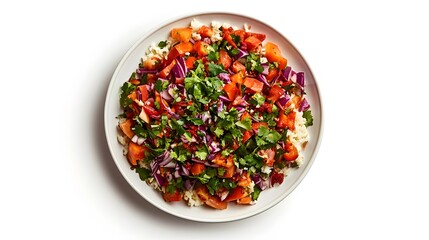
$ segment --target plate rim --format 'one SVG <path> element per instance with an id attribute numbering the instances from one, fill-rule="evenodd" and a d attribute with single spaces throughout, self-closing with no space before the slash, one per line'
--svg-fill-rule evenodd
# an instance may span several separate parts
<path id="1" fill-rule="evenodd" d="M 193 13 L 181 14 L 163 21 L 153 27 L 141 36 L 126 52 L 121 58 L 114 71 L 109 81 L 104 104 L 104 125 L 105 135 L 109 150 L 111 156 L 122 176 L 133 189 L 150 204 L 166 213 L 180 218 L 197 222 L 217 223 L 238 221 L 258 215 L 270 209 L 278 204 L 291 194 L 302 181 L 308 173 L 314 162 L 319 150 L 323 136 L 324 124 L 323 106 L 320 88 L 311 68 L 307 61 L 301 53 L 289 39 L 269 24 L 265 22 L 245 14 L 228 11 L 208 11 L 198 12 L 194 11 Z M 113 86 L 116 78 L 128 57 L 147 37 L 155 33 L 160 29 L 165 27 L 170 24 L 188 18 L 195 18 L 206 15 L 228 15 L 248 19 L 259 23 L 269 28 L 286 40 L 289 45 L 294 49 L 302 60 L 304 64 L 308 69 L 314 81 L 315 88 L 318 95 L 317 99 L 320 107 L 319 111 L 320 117 L 319 121 L 320 125 L 317 142 L 316 143 L 310 159 L 300 175 L 292 185 L 275 200 L 258 210 L 253 211 L 237 216 L 224 219 L 207 219 L 189 216 L 184 215 L 176 212 L 173 212 L 159 205 L 153 200 L 141 194 L 139 190 L 127 176 L 123 169 L 119 165 L 114 156 L 115 156 L 111 142 L 107 116 L 109 111 L 109 100 L 114 91 Z"/>

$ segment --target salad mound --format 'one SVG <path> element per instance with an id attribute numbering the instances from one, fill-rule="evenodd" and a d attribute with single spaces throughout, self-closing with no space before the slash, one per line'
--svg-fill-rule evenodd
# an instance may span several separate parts
<path id="1" fill-rule="evenodd" d="M 256 204 L 261 192 L 282 183 L 289 170 L 301 166 L 303 159 L 302 151 L 309 140 L 307 128 L 313 124 L 310 105 L 306 99 L 304 72 L 296 72 L 289 66 L 276 43 L 267 41 L 264 33 L 251 32 L 246 23 L 242 29 L 214 22 L 208 27 L 194 19 L 188 27 L 172 29 L 169 39 L 151 45 L 136 70 L 120 89 L 120 104 L 124 113 L 118 116 L 119 128 L 118 140 L 124 147 L 124 152 L 133 170 L 148 184 L 161 192 L 163 199 L 168 202 L 184 200 L 189 206 L 207 205 L 216 209 L 226 209 L 229 202 L 246 205 Z"/>

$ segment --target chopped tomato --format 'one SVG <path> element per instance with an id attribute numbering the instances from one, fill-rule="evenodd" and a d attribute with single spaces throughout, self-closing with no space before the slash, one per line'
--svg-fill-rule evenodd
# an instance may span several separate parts
<path id="1" fill-rule="evenodd" d="M 205 204 L 211 207 L 219 210 L 223 210 L 227 208 L 227 202 L 222 202 L 219 197 L 215 196 L 209 196 L 208 200 L 205 201 Z"/>
<path id="2" fill-rule="evenodd" d="M 204 25 L 198 30 L 198 34 L 200 34 L 202 38 L 209 37 L 211 37 L 213 34 L 214 33 L 211 27 L 209 27 Z"/>
<path id="3" fill-rule="evenodd" d="M 149 117 L 160 115 L 160 112 L 159 112 L 155 109 L 154 108 L 147 105 L 143 105 L 143 107 L 142 107 L 146 113 Z"/>
<path id="4" fill-rule="evenodd" d="M 272 113 L 273 103 L 271 103 L 265 102 L 262 107 L 267 113 Z"/>
<path id="5" fill-rule="evenodd" d="M 232 34 L 235 34 L 233 35 L 240 38 L 239 41 L 241 44 L 245 39 L 245 31 L 242 29 L 236 29 L 238 30 L 234 30 Z"/>
<path id="6" fill-rule="evenodd" d="M 235 200 L 245 197 L 246 195 L 247 197 L 247 193 L 243 187 L 235 187 L 224 200 L 224 202 L 236 201 Z"/>
<path id="7" fill-rule="evenodd" d="M 243 84 L 243 73 L 241 72 L 239 72 L 230 76 L 231 81 L 239 84 Z"/>
<path id="8" fill-rule="evenodd" d="M 245 34 L 245 38 L 247 38 L 251 36 L 256 38 L 260 40 L 261 42 L 265 40 L 266 36 L 265 34 L 259 33 L 250 32 L 246 32 Z"/>
<path id="9" fill-rule="evenodd" d="M 268 124 L 265 122 L 256 122 L 252 123 L 252 130 L 256 131 L 262 126 L 266 127 L 267 128 L 268 128 Z"/>
<path id="10" fill-rule="evenodd" d="M 223 69 L 228 69 L 231 65 L 232 64 L 232 60 L 231 58 L 225 50 L 220 50 L 219 53 L 219 57 L 218 64 L 220 64 L 225 68 Z"/>
<path id="11" fill-rule="evenodd" d="M 143 159 L 145 155 L 146 147 L 142 146 L 139 145 L 133 142 L 130 142 L 128 146 L 128 150 L 127 157 L 129 161 L 132 166 L 137 166 L 137 161 Z"/>
<path id="12" fill-rule="evenodd" d="M 246 110 L 242 115 L 240 119 L 241 121 L 247 118 L 249 118 L 250 120 L 251 116 Z"/>
<path id="13" fill-rule="evenodd" d="M 236 48 L 237 48 L 237 46 L 235 42 L 233 40 L 231 36 L 231 35 L 233 31 L 232 27 L 228 28 L 224 28 L 222 29 L 223 33 L 223 39 L 225 40 L 231 45 Z"/>
<path id="14" fill-rule="evenodd" d="M 278 69 L 273 67 L 274 68 L 270 68 L 267 76 L 266 77 L 267 81 L 270 82 L 280 74 L 278 73 L 280 73 Z"/>
<path id="15" fill-rule="evenodd" d="M 178 190 L 176 189 L 173 193 L 169 193 L 168 191 L 163 192 L 163 199 L 167 202 L 180 201 L 182 200 L 182 196 Z"/>
<path id="16" fill-rule="evenodd" d="M 197 186 L 195 190 L 197 195 L 201 200 L 202 201 L 204 202 L 208 200 L 210 195 L 209 194 L 207 187 L 204 185 L 201 185 Z"/>
<path id="17" fill-rule="evenodd" d="M 253 36 L 248 36 L 250 37 L 246 38 L 244 42 L 245 42 L 247 46 L 247 50 L 250 52 L 255 52 L 261 44 L 262 42 L 257 38 Z"/>
<path id="18" fill-rule="evenodd" d="M 273 85 L 269 91 L 269 94 L 267 99 L 271 101 L 273 103 L 277 101 L 280 97 L 284 95 L 285 91 L 284 89 L 277 85 Z"/>
<path id="19" fill-rule="evenodd" d="M 296 112 L 292 111 L 291 111 L 287 114 L 288 115 L 284 114 L 284 111 L 280 111 L 279 115 L 279 119 L 277 122 L 277 127 L 282 128 L 286 128 L 286 127 L 291 130 L 295 130 L 295 127 L 294 123 L 295 123 Z"/>
<path id="20" fill-rule="evenodd" d="M 134 91 L 130 93 L 127 97 L 132 100 L 135 101 L 136 101 L 137 97 L 136 92 Z"/>
<path id="21" fill-rule="evenodd" d="M 222 156 L 219 152 L 212 161 L 212 162 L 216 164 L 227 168 L 232 167 L 234 163 L 233 159 L 233 155 L 232 154 L 227 157 Z"/>
<path id="22" fill-rule="evenodd" d="M 191 168 L 191 174 L 195 176 L 200 174 L 204 172 L 205 168 L 205 165 L 201 163 L 194 163 Z"/>
<path id="23" fill-rule="evenodd" d="M 197 54 L 200 58 L 208 55 L 208 49 L 207 49 L 209 45 L 208 43 L 202 41 L 198 41 L 196 42 L 195 42 L 194 46 L 195 50 L 197 53 Z"/>
<path id="24" fill-rule="evenodd" d="M 139 87 L 138 85 L 138 89 L 140 90 L 141 95 L 141 99 L 143 102 L 147 100 L 148 100 L 149 96 L 148 90 L 147 89 L 147 85 L 140 85 Z"/>
<path id="25" fill-rule="evenodd" d="M 223 88 L 223 89 L 227 94 L 229 99 L 232 101 L 234 100 L 237 94 L 238 90 L 238 89 L 235 82 L 230 82 L 232 83 L 225 84 Z"/>
<path id="26" fill-rule="evenodd" d="M 246 205 L 251 203 L 252 199 L 252 198 L 251 196 L 248 196 L 241 198 L 237 200 L 237 204 L 239 204 Z"/>
<path id="27" fill-rule="evenodd" d="M 134 134 L 134 133 L 131 128 L 132 124 L 132 120 L 131 119 L 127 119 L 127 120 L 119 124 L 120 128 L 125 135 L 129 138 L 133 138 Z"/>
<path id="28" fill-rule="evenodd" d="M 281 185 L 284 179 L 284 175 L 283 173 L 279 173 L 275 171 L 273 171 L 271 175 L 270 182 L 271 180 L 271 185 L 277 184 L 276 183 L 280 185 L 280 183 Z"/>
<path id="29" fill-rule="evenodd" d="M 246 71 L 246 67 L 242 63 L 237 60 L 235 61 L 233 62 L 235 63 L 233 63 L 231 68 L 234 73 L 239 73 L 240 71 L 243 75 Z"/>
<path id="30" fill-rule="evenodd" d="M 246 171 L 244 171 L 241 175 L 239 179 L 238 180 L 238 181 L 237 185 L 239 186 L 246 187 L 250 185 L 252 181 L 252 179 L 250 177 L 249 173 Z"/>
<path id="31" fill-rule="evenodd" d="M 223 176 L 219 176 L 222 178 L 232 178 L 234 176 L 236 169 L 237 168 L 233 165 L 234 166 L 228 167 L 229 168 L 224 167 L 225 171 Z"/>
<path id="32" fill-rule="evenodd" d="M 129 82 L 134 85 L 139 85 L 140 84 L 140 80 L 138 79 L 130 79 Z"/>
<path id="33" fill-rule="evenodd" d="M 269 42 L 265 45 L 266 53 L 265 51 L 265 56 L 269 62 L 277 62 L 279 65 L 279 69 L 283 69 L 286 67 L 287 63 L 287 59 L 282 56 L 279 47 L 275 44 L 271 42 Z"/>
<path id="34" fill-rule="evenodd" d="M 169 76 L 171 71 L 172 71 L 173 68 L 176 64 L 176 60 L 174 60 L 162 70 L 158 73 L 158 76 L 162 78 L 167 78 L 167 76 Z"/>
<path id="35" fill-rule="evenodd" d="M 148 70 L 155 70 L 160 66 L 162 62 L 160 58 L 156 57 L 149 57 L 151 58 L 147 58 L 143 63 L 143 67 Z"/>
<path id="36" fill-rule="evenodd" d="M 243 143 L 244 143 L 249 139 L 253 136 L 251 135 L 253 135 L 251 131 L 246 130 L 243 134 L 242 144 Z"/>
<path id="37" fill-rule="evenodd" d="M 248 77 L 246 77 L 243 84 L 248 88 L 257 93 L 263 92 L 262 91 L 263 87 L 263 83 L 260 81 L 254 78 Z"/>
<path id="38" fill-rule="evenodd" d="M 188 69 L 192 69 L 194 68 L 194 64 L 196 61 L 197 60 L 196 57 L 192 56 L 190 56 L 185 60 L 185 64 Z"/>

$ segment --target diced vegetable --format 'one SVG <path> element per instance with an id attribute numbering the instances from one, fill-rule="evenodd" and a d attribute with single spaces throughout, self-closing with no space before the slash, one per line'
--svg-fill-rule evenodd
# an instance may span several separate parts
<path id="1" fill-rule="evenodd" d="M 132 120 L 130 119 L 128 119 L 124 121 L 119 124 L 120 128 L 125 135 L 129 138 L 133 138 L 134 134 L 134 133 L 131 128 L 132 124 Z"/>
<path id="2" fill-rule="evenodd" d="M 208 50 L 209 44 L 208 44 L 205 42 L 201 41 L 197 41 L 196 43 L 195 41 L 194 47 L 197 54 L 200 58 L 208 55 Z"/>
<path id="3" fill-rule="evenodd" d="M 286 67 L 287 63 L 287 62 L 286 58 L 283 57 L 279 48 L 277 45 L 271 42 L 268 42 L 265 46 L 265 56 L 269 62 L 277 62 L 279 66 L 279 69 L 283 69 Z"/>
<path id="4" fill-rule="evenodd" d="M 244 42 L 245 42 L 247 46 L 247 50 L 250 52 L 255 52 L 258 48 L 259 47 L 260 47 L 262 42 L 257 38 L 253 36 L 248 36 L 250 37 L 246 38 Z"/>
<path id="5" fill-rule="evenodd" d="M 248 88 L 257 93 L 261 92 L 263 88 L 264 84 L 264 83 L 261 82 L 254 78 L 248 77 L 246 77 L 243 84 Z"/>
<path id="6" fill-rule="evenodd" d="M 192 29 L 190 28 L 175 28 L 171 30 L 171 37 L 176 40 L 182 42 L 189 42 L 191 38 L 192 34 Z"/>
<path id="7" fill-rule="evenodd" d="M 132 166 L 137 166 L 137 161 L 142 160 L 145 156 L 145 151 L 146 151 L 145 147 L 139 145 L 133 142 L 130 142 L 128 146 L 128 152 L 127 157 L 129 161 Z"/>

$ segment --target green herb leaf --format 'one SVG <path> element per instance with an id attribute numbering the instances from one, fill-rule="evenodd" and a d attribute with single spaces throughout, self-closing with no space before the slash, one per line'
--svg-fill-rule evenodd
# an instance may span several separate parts
<path id="1" fill-rule="evenodd" d="M 218 126 L 214 132 L 215 133 L 217 137 L 221 137 L 224 133 L 224 130 L 221 128 L 219 127 Z"/>
<path id="2" fill-rule="evenodd" d="M 313 125 L 313 117 L 311 113 L 311 110 L 306 110 L 308 111 L 304 111 L 302 116 L 304 116 L 302 117 L 306 119 L 306 121 L 305 126 L 308 127 Z"/>
<path id="3" fill-rule="evenodd" d="M 159 79 L 155 82 L 155 86 L 154 87 L 156 91 L 161 92 L 165 89 L 167 89 L 167 88 L 169 84 L 169 82 L 167 81 L 159 80 Z"/>
<path id="4" fill-rule="evenodd" d="M 158 43 L 158 47 L 162 48 L 161 49 L 165 47 L 166 45 L 167 47 L 168 41 L 161 41 Z"/>
<path id="5" fill-rule="evenodd" d="M 252 104 L 258 107 L 263 105 L 265 102 L 265 98 L 262 94 L 258 93 L 257 93 L 253 95 L 249 101 Z"/>
<path id="6" fill-rule="evenodd" d="M 252 120 L 250 118 L 246 118 L 242 120 L 235 123 L 235 125 L 236 125 L 246 130 L 252 130 Z"/>
<path id="7" fill-rule="evenodd" d="M 254 186 L 254 192 L 252 194 L 252 199 L 253 201 L 257 200 L 259 196 L 262 191 L 261 188 L 257 187 L 259 186 Z"/>
<path id="8" fill-rule="evenodd" d="M 208 66 L 208 70 L 209 76 L 214 77 L 220 74 L 221 73 L 226 73 L 228 72 L 224 70 L 223 66 L 212 63 L 209 63 Z"/>
<path id="9" fill-rule="evenodd" d="M 128 97 L 129 94 L 136 89 L 136 86 L 130 83 L 131 82 L 126 82 L 122 85 L 121 89 L 120 100 L 120 105 L 124 108 L 128 107 L 132 102 L 133 101 L 129 98 Z"/>
<path id="10" fill-rule="evenodd" d="M 199 148 L 197 148 L 197 151 L 195 153 L 196 157 L 202 160 L 205 160 L 207 158 L 208 154 L 208 150 L 206 146 L 204 145 L 203 147 Z"/>
<path id="11" fill-rule="evenodd" d="M 144 181 L 149 178 L 151 177 L 151 172 L 150 170 L 145 168 L 141 168 L 137 167 L 135 170 L 137 174 L 138 173 L 141 180 Z"/>
<path id="12" fill-rule="evenodd" d="M 219 58 L 219 52 L 211 51 L 208 55 L 207 57 L 209 61 L 211 61 L 216 62 Z"/>

